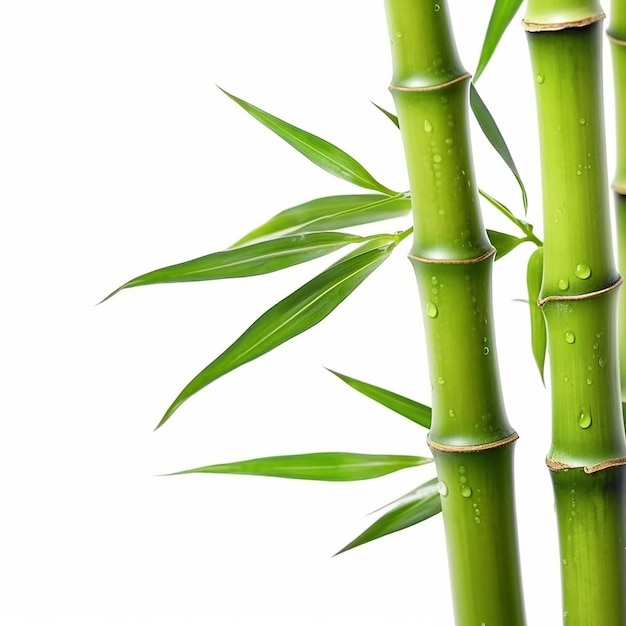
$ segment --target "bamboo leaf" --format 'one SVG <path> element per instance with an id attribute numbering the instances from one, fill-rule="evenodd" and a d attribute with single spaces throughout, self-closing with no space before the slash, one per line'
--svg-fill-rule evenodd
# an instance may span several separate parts
<path id="1" fill-rule="evenodd" d="M 425 520 L 441 512 L 441 503 L 438 491 L 438 482 L 436 478 L 425 483 L 391 504 L 392 508 L 352 541 L 335 554 L 340 554 L 356 547 L 384 536 L 407 528 Z"/>
<path id="2" fill-rule="evenodd" d="M 392 113 L 380 106 L 373 102 L 371 103 L 381 112 L 398 128 L 399 128 L 399 121 L 398 116 Z"/>
<path id="3" fill-rule="evenodd" d="M 278 235 L 325 230 L 335 230 L 407 215 L 411 211 L 410 198 L 403 194 L 391 197 L 380 194 L 359 194 L 318 198 L 282 211 L 260 226 L 247 234 L 231 247 L 240 246 L 245 243 Z"/>
<path id="4" fill-rule="evenodd" d="M 431 408 L 393 392 L 389 391 L 385 389 L 359 380 L 329 369 L 329 371 L 350 386 L 361 393 L 397 413 L 426 428 L 430 428 L 431 424 Z"/>
<path id="5" fill-rule="evenodd" d="M 349 244 L 366 242 L 369 238 L 349 234 L 329 232 L 321 232 L 290 236 L 214 253 L 185 262 L 169 266 L 138 276 L 121 286 L 104 299 L 105 301 L 123 289 L 140 286 L 168 283 L 202 281 L 259 275 L 273 272 L 329 254 Z"/>
<path id="6" fill-rule="evenodd" d="M 365 280 L 391 253 L 393 244 L 340 260 L 268 310 L 260 317 L 232 344 L 188 383 L 167 410 L 156 428 L 162 426 L 185 401 L 212 382 L 240 366 L 259 357 L 315 325 L 327 316 Z"/>
<path id="7" fill-rule="evenodd" d="M 533 355 L 541 377 L 544 382 L 544 370 L 547 341 L 547 335 L 544 316 L 537 303 L 539 297 L 541 286 L 543 267 L 543 246 L 535 250 L 531 255 L 528 262 L 527 271 L 527 285 L 530 309 L 531 335 L 531 342 Z"/>
<path id="8" fill-rule="evenodd" d="M 211 465 L 174 473 L 173 475 L 196 473 L 244 474 L 297 479 L 328 481 L 356 481 L 379 477 L 399 470 L 432 462 L 432 458 L 400 455 L 380 455 L 338 452 L 324 452 L 295 455 L 278 456 L 253 459 L 231 463 Z"/>
<path id="9" fill-rule="evenodd" d="M 347 153 L 325 140 L 286 122 L 227 92 L 222 89 L 225 94 L 261 123 L 275 133 L 304 156 L 324 170 L 342 179 L 364 188 L 381 192 L 388 195 L 397 195 L 393 191 L 381 184 L 359 163 Z"/>
<path id="10" fill-rule="evenodd" d="M 473 84 L 470 84 L 470 104 L 475 117 L 488 140 L 509 168 L 517 180 L 521 190 L 524 209 L 527 210 L 528 203 L 526 191 L 522 180 L 506 143 L 493 117 L 480 97 Z"/>
<path id="11" fill-rule="evenodd" d="M 491 242 L 496 249 L 496 260 L 501 258 L 507 254 L 520 244 L 527 240 L 523 239 L 504 233 L 488 229 L 487 232 L 489 238 Z"/>
<path id="12" fill-rule="evenodd" d="M 521 4 L 523 0 L 496 0 L 487 29 L 477 68 L 474 77 L 474 81 L 477 81 L 489 62 L 501 38 Z"/>

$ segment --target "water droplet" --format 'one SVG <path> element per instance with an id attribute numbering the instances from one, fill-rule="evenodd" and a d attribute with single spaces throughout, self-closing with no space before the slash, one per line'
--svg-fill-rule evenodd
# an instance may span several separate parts
<path id="1" fill-rule="evenodd" d="M 445 497 L 448 495 L 448 488 L 445 482 L 441 481 L 439 481 L 437 486 L 437 490 L 440 496 Z"/>
<path id="2" fill-rule="evenodd" d="M 438 379 L 438 383 L 442 385 L 445 384 L 445 379 L 443 377 L 439 377 Z"/>
<path id="3" fill-rule="evenodd" d="M 445 139 L 445 142 L 447 146 L 452 146 L 454 142 L 453 138 L 449 138 L 451 137 Z"/>
<path id="4" fill-rule="evenodd" d="M 461 476 L 460 479 L 459 478 L 461 484 L 465 484 L 467 481 L 467 477 L 465 476 Z"/>
<path id="5" fill-rule="evenodd" d="M 436 305 L 432 302 L 428 302 L 426 306 L 426 314 L 431 318 L 436 318 L 438 314 L 438 309 Z"/>
<path id="6" fill-rule="evenodd" d="M 432 132 L 433 128 L 431 124 L 428 120 L 424 120 L 424 131 L 428 133 Z"/>
<path id="7" fill-rule="evenodd" d="M 433 162 L 436 163 L 441 163 L 442 159 L 441 155 L 437 154 L 433 155 Z"/>
<path id="8" fill-rule="evenodd" d="M 431 279 L 431 281 L 433 285 L 437 285 L 438 283 L 439 282 L 437 277 L 436 276 L 432 276 Z"/>
<path id="9" fill-rule="evenodd" d="M 593 345 L 593 349 L 596 350 L 597 350 L 599 346 L 598 342 L 595 342 Z"/>
<path id="10" fill-rule="evenodd" d="M 538 73 L 536 76 L 537 83 L 542 84 L 544 83 L 545 79 L 545 75 Z"/>
<path id="11" fill-rule="evenodd" d="M 563 558 L 562 561 L 563 565 L 566 566 L 567 566 L 568 562 L 566 558 Z"/>
<path id="12" fill-rule="evenodd" d="M 601 355 L 598 359 L 598 365 L 602 368 L 604 368 L 606 365 L 607 359 L 605 355 Z"/>
<path id="13" fill-rule="evenodd" d="M 472 491 L 471 487 L 467 485 L 463 485 L 461 488 L 460 492 L 462 497 L 467 498 L 471 497 L 472 493 Z"/>
<path id="14" fill-rule="evenodd" d="M 576 173 L 579 177 L 580 176 L 582 175 L 582 171 L 579 169 L 577 169 Z"/>
<path id="15" fill-rule="evenodd" d="M 582 125 L 586 125 L 586 121 L 585 118 L 580 118 L 579 123 Z"/>
<path id="16" fill-rule="evenodd" d="M 434 8 L 435 12 L 439 12 L 440 8 L 440 5 L 438 4 L 434 4 Z"/>
<path id="17" fill-rule="evenodd" d="M 456 417 L 455 416 L 455 413 L 451 408 L 448 412 L 449 416 L 452 418 Z"/>
<path id="18" fill-rule="evenodd" d="M 563 380 L 565 381 L 563 382 L 568 382 L 569 380 L 568 376 L 564 376 Z"/>
<path id="19" fill-rule="evenodd" d="M 466 468 L 464 466 L 460 466 L 459 469 L 459 473 L 463 475 L 464 474 L 466 474 Z"/>
<path id="20" fill-rule="evenodd" d="M 569 281 L 567 278 L 563 278 L 559 280 L 558 286 L 560 290 L 564 291 L 568 289 L 569 287 Z"/>
<path id="21" fill-rule="evenodd" d="M 574 272 L 576 276 L 582 279 L 588 279 L 591 275 L 591 268 L 587 264 L 583 263 L 579 263 L 576 267 Z"/>
<path id="22" fill-rule="evenodd" d="M 590 386 L 594 383 L 593 382 L 592 379 L 588 378 L 586 380 L 586 384 Z"/>
<path id="23" fill-rule="evenodd" d="M 437 295 L 438 293 L 438 289 L 435 287 L 434 286 L 431 290 L 431 292 L 433 295 Z"/>
<path id="24" fill-rule="evenodd" d="M 396 37 L 398 38 L 402 38 L 402 33 L 398 31 L 397 33 L 396 31 Z"/>
<path id="25" fill-rule="evenodd" d="M 592 422 L 592 417 L 590 411 L 586 411 L 583 409 L 580 414 L 578 418 L 578 423 L 579 427 L 583 429 L 587 429 L 591 426 Z"/>
<path id="26" fill-rule="evenodd" d="M 475 517 L 475 522 L 476 524 L 480 524 L 481 523 L 481 519 L 479 517 Z"/>
<path id="27" fill-rule="evenodd" d="M 485 346 L 483 349 L 483 353 L 484 355 L 488 355 L 490 352 L 490 351 L 489 347 Z"/>
<path id="28" fill-rule="evenodd" d="M 567 331 L 564 336 L 565 340 L 568 344 L 572 344 L 576 342 L 575 334 L 571 331 Z"/>
<path id="29" fill-rule="evenodd" d="M 568 618 L 569 613 L 568 612 L 566 609 L 563 613 L 563 617 L 566 618 Z"/>

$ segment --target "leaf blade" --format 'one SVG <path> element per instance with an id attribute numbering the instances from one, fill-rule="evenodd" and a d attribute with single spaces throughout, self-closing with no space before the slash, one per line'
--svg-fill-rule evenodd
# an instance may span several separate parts
<path id="1" fill-rule="evenodd" d="M 381 192 L 388 195 L 396 195 L 393 191 L 381 184 L 359 163 L 344 151 L 325 140 L 293 125 L 239 98 L 220 88 L 225 94 L 252 116 L 320 168 L 340 178 L 361 187 Z"/>
<path id="2" fill-rule="evenodd" d="M 362 533 L 337 552 L 335 556 L 349 550 L 387 535 L 407 528 L 423 521 L 441 512 L 441 504 L 437 478 L 433 478 L 404 496 L 391 505 L 393 508 L 384 514 L 371 525 Z"/>
<path id="3" fill-rule="evenodd" d="M 533 356 L 543 382 L 544 376 L 545 359 L 547 347 L 547 334 L 545 320 L 542 312 L 538 305 L 538 300 L 540 293 L 542 279 L 543 265 L 543 247 L 539 247 L 530 255 L 527 267 L 527 286 L 530 310 L 531 338 L 531 343 Z"/>
<path id="4" fill-rule="evenodd" d="M 498 260 L 513 250 L 519 245 L 527 240 L 513 236 L 509 234 L 487 229 L 487 233 L 490 240 L 496 250 L 496 255 L 495 259 Z"/>
<path id="5" fill-rule="evenodd" d="M 380 477 L 399 470 L 419 466 L 433 461 L 429 458 L 416 456 L 369 454 L 341 452 L 323 452 L 294 455 L 285 455 L 252 459 L 231 463 L 210 465 L 177 472 L 169 475 L 179 475 L 195 473 L 210 473 L 266 476 L 295 479 L 326 481 L 357 481 Z"/>
<path id="6" fill-rule="evenodd" d="M 420 403 L 378 386 L 376 386 L 329 369 L 329 371 L 351 387 L 373 400 L 416 423 L 426 428 L 430 428 L 431 424 L 431 408 Z"/>
<path id="7" fill-rule="evenodd" d="M 317 232 L 289 236 L 217 252 L 184 262 L 164 267 L 138 276 L 125 283 L 110 294 L 103 301 L 110 298 L 121 290 L 134 287 L 168 283 L 201 281 L 254 276 L 273 272 L 332 253 L 347 245 L 364 242 L 367 238 L 351 234 Z"/>
<path id="8" fill-rule="evenodd" d="M 411 208 L 410 198 L 403 194 L 391 197 L 383 194 L 354 194 L 348 195 L 323 197 L 289 208 L 275 215 L 266 222 L 248 233 L 236 242 L 231 248 L 260 239 L 264 239 L 278 235 L 334 230 L 341 228 L 346 228 L 407 215 Z"/>
<path id="9" fill-rule="evenodd" d="M 474 75 L 474 81 L 477 81 L 489 62 L 502 36 L 522 3 L 522 0 L 496 0 L 490 19 L 485 36 L 479 59 L 478 65 Z"/>
<path id="10" fill-rule="evenodd" d="M 270 351 L 285 342 L 315 325 L 327 316 L 375 270 L 391 253 L 393 244 L 355 256 L 351 255 L 346 259 L 342 259 L 328 268 L 265 312 L 233 343 L 189 382 L 179 394 L 167 410 L 157 426 L 161 427 L 183 403 L 193 395 L 222 376 Z"/>
<path id="11" fill-rule="evenodd" d="M 477 121 L 481 129 L 490 143 L 506 164 L 515 177 L 521 190 L 524 209 L 527 210 L 528 204 L 527 194 L 523 182 L 507 145 L 494 119 L 472 83 L 470 83 L 470 105 Z"/>

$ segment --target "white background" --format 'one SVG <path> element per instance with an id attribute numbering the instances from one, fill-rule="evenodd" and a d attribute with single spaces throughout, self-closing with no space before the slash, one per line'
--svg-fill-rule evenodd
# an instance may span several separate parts
<path id="1" fill-rule="evenodd" d="M 428 403 L 429 389 L 417 295 L 405 245 L 332 315 L 313 330 L 218 381 L 186 403 L 163 429 L 152 432 L 162 413 L 185 383 L 239 335 L 257 316 L 328 264 L 327 260 L 260 278 L 135 289 L 95 306 L 110 290 L 139 273 L 221 249 L 278 211 L 315 197 L 360 191 L 320 171 L 245 114 L 216 88 L 216 84 L 343 147 L 390 188 L 407 188 L 398 132 L 369 102 L 393 108 L 387 88 L 391 73 L 383 3 L 358 0 L 200 2 L 128 1 L 3 2 L 0 12 L 0 169 L 2 292 L 1 326 L 2 393 L 0 555 L 0 623 L 8 625 L 259 625 L 451 625 L 452 618 L 441 517 L 333 559 L 331 555 L 372 522 L 365 515 L 432 476 L 432 465 L 361 483 L 331 484 L 229 476 L 157 477 L 163 473 L 206 464 L 276 454 L 327 450 L 427 454 L 424 433 L 410 423 L 358 395 L 323 369 L 329 367 Z M 531 358 L 525 294 L 526 245 L 495 265 L 499 354 L 509 417 L 521 436 L 517 449 L 517 494 L 529 624 L 541 626 L 560 622 L 558 563 L 549 477 L 542 460 L 549 444 L 549 402 Z M 518 16 L 478 86 L 508 141 L 530 193 L 529 220 L 540 227 L 540 192 L 532 73 Z M 474 137 L 479 184 L 520 214 L 521 205 L 515 181 L 478 132 Z M 464 65 L 473 72 L 490 7 L 454 0 L 452 12 Z M 513 231 L 485 206 L 486 225 Z M 374 233 L 405 227 L 404 222 L 375 225 Z"/>

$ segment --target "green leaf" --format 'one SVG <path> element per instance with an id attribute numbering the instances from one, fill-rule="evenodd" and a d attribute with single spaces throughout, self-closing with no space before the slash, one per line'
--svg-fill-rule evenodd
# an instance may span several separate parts
<path id="1" fill-rule="evenodd" d="M 398 128 L 399 128 L 399 121 L 398 116 L 392 113 L 380 106 L 375 103 L 371 103 L 381 112 Z"/>
<path id="2" fill-rule="evenodd" d="M 502 135 L 499 130 L 491 114 L 477 92 L 473 84 L 470 84 L 470 104 L 473 112 L 483 132 L 491 144 L 509 168 L 517 180 L 521 190 L 524 209 L 527 210 L 528 202 L 525 188 L 511 154 Z"/>
<path id="3" fill-rule="evenodd" d="M 129 281 L 107 296 L 105 300 L 123 289 L 139 286 L 167 283 L 201 281 L 252 276 L 273 272 L 329 254 L 349 244 L 366 242 L 369 238 L 349 234 L 320 232 L 285 237 L 234 249 L 214 253 L 182 263 L 162 268 L 139 276 Z"/>
<path id="4" fill-rule="evenodd" d="M 430 428 L 431 424 L 431 408 L 393 392 L 348 376 L 332 370 L 328 370 L 347 384 L 361 393 L 397 413 L 426 428 Z"/>
<path id="5" fill-rule="evenodd" d="M 523 239 L 504 233 L 488 229 L 487 232 L 489 238 L 491 242 L 496 249 L 496 260 L 501 258 L 520 244 L 527 240 Z"/>
<path id="6" fill-rule="evenodd" d="M 527 285 L 530 310 L 531 334 L 531 342 L 533 355 L 540 374 L 543 382 L 544 380 L 544 370 L 547 342 L 547 335 L 545 321 L 543 314 L 537 303 L 539 296 L 541 287 L 543 267 L 543 246 L 535 250 L 531 255 L 528 262 L 527 271 Z"/>
<path id="7" fill-rule="evenodd" d="M 195 473 L 212 473 L 257 475 L 296 479 L 328 481 L 355 481 L 379 477 L 399 470 L 432 462 L 430 458 L 400 455 L 379 455 L 339 452 L 324 452 L 295 455 L 268 457 L 223 464 L 211 465 L 178 472 L 172 475 Z"/>
<path id="8" fill-rule="evenodd" d="M 410 212 L 411 206 L 410 198 L 403 194 L 394 197 L 378 194 L 359 194 L 318 198 L 282 211 L 235 243 L 233 247 L 255 240 L 273 237 L 279 234 L 307 232 L 351 227 L 406 215 Z"/>
<path id="9" fill-rule="evenodd" d="M 356 547 L 384 536 L 407 528 L 425 520 L 441 512 L 441 503 L 438 491 L 438 482 L 436 478 L 425 483 L 388 506 L 392 508 L 352 541 L 335 554 L 340 554 Z"/>
<path id="10" fill-rule="evenodd" d="M 523 0 L 496 0 L 488 26 L 480 56 L 479 61 L 474 77 L 474 81 L 477 81 L 489 62 L 502 36 L 521 4 Z"/>
<path id="11" fill-rule="evenodd" d="M 375 180 L 371 174 L 359 163 L 353 158 L 342 150 L 325 140 L 286 122 L 229 93 L 222 89 L 223 92 L 257 120 L 276 134 L 320 168 L 342 179 L 364 188 L 381 192 L 388 195 L 396 195 L 396 193 Z"/>
<path id="12" fill-rule="evenodd" d="M 385 247 L 371 250 L 357 256 L 352 256 L 340 260 L 268 310 L 260 317 L 231 345 L 187 384 L 167 410 L 157 427 L 161 426 L 170 418 L 177 408 L 193 395 L 217 379 L 242 365 L 259 357 L 318 323 L 328 315 L 364 281 L 391 253 L 393 244 Z"/>

